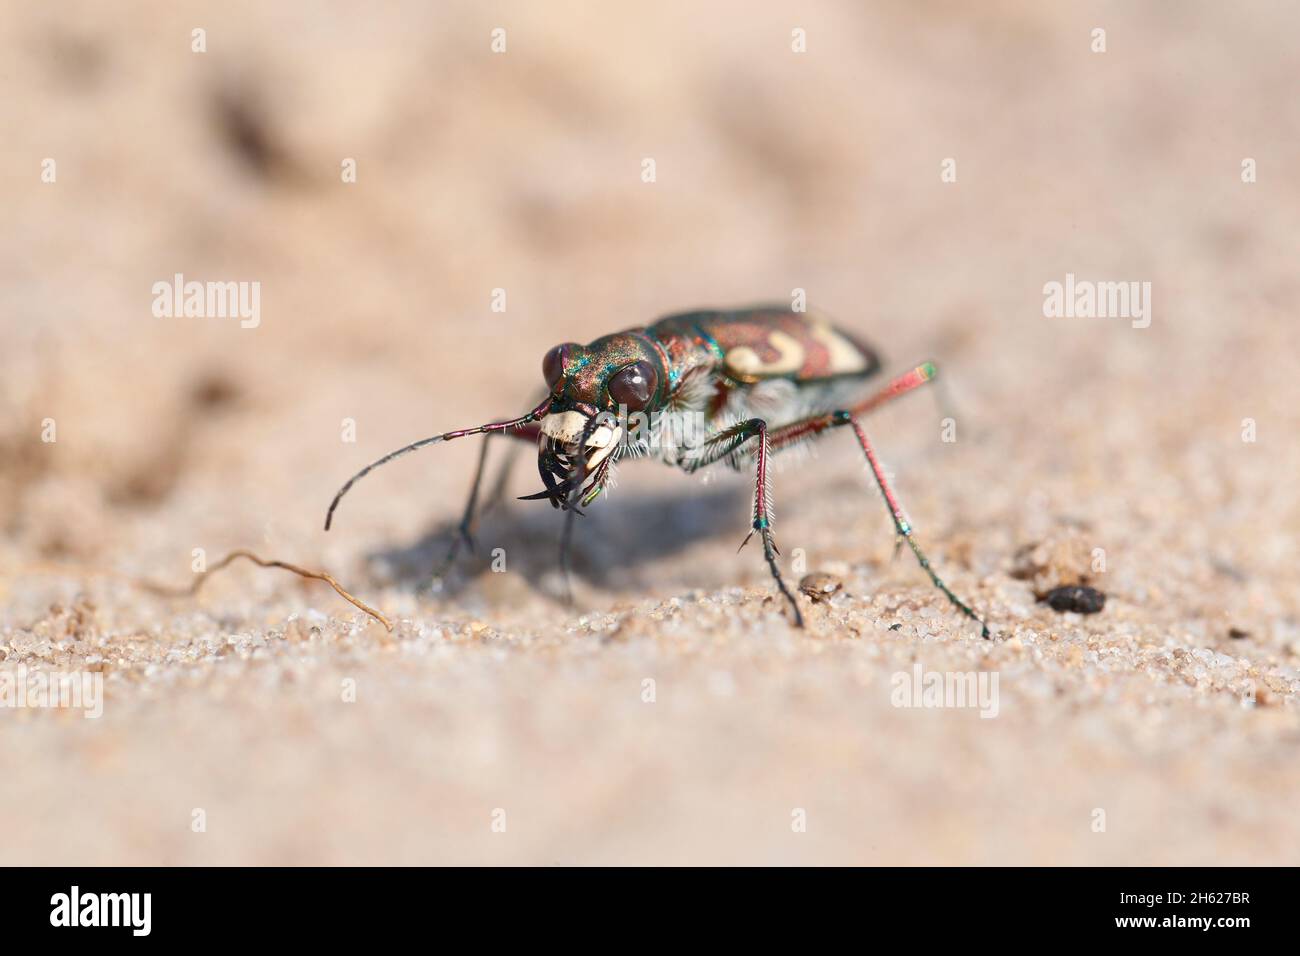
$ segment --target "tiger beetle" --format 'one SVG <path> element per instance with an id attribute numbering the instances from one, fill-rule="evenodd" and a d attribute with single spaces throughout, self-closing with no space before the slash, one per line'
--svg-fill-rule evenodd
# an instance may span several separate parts
<path id="1" fill-rule="evenodd" d="M 789 603 L 797 626 L 804 626 L 801 612 L 779 569 L 773 531 L 768 463 L 771 455 L 844 426 L 856 437 L 891 515 L 900 542 L 905 540 L 931 581 L 961 613 L 980 625 L 982 637 L 990 637 L 986 623 L 939 578 L 918 543 L 862 425 L 862 418 L 884 404 L 933 380 L 938 372 L 933 362 L 920 364 L 864 397 L 864 382 L 882 368 L 878 352 L 821 318 L 777 305 L 722 311 L 696 311 L 667 316 L 651 325 L 604 336 L 587 345 L 568 343 L 551 348 L 541 364 L 548 395 L 522 417 L 428 437 L 399 449 L 366 466 L 343 485 L 329 506 L 324 527 L 329 530 L 337 504 L 356 482 L 376 468 L 420 448 L 473 435 L 509 435 L 537 444 L 539 473 L 545 488 L 523 500 L 544 499 L 567 513 L 561 543 L 561 566 L 566 584 L 573 520 L 609 486 L 616 461 L 623 455 L 654 455 L 689 474 L 723 461 L 738 469 L 747 460 L 757 476 L 751 528 L 741 547 L 757 532 L 776 587 Z M 469 544 L 487 453 L 485 441 L 460 527 L 446 561 L 452 563 L 462 540 Z M 698 424 L 695 441 L 682 441 L 693 422 Z"/>

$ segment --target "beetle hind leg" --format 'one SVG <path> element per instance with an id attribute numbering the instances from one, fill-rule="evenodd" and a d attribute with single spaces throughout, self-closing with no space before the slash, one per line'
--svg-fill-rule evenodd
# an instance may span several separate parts
<path id="1" fill-rule="evenodd" d="M 862 416 L 936 379 L 937 369 L 933 362 L 924 362 L 894 379 L 877 392 L 849 409 L 815 415 L 779 428 L 771 435 L 771 449 L 779 450 L 816 437 L 829 429 L 844 426 L 851 427 L 864 454 L 894 522 L 896 532 L 895 557 L 904 543 L 908 545 L 931 581 L 962 614 L 979 624 L 982 638 L 990 639 L 989 627 L 970 607 L 950 589 L 938 575 L 914 538 L 912 527 L 906 518 L 886 478 L 869 440 L 859 421 Z"/>
<path id="2" fill-rule="evenodd" d="M 849 412 L 837 412 L 838 419 L 835 424 L 846 424 L 852 429 L 865 456 L 892 517 L 899 540 L 905 541 L 932 582 L 962 614 L 979 624 L 981 628 L 981 636 L 985 639 L 990 639 L 990 632 L 986 623 L 960 598 L 947 586 L 934 570 L 929 560 L 915 540 L 912 527 L 890 487 L 873 447 L 856 416 Z"/>

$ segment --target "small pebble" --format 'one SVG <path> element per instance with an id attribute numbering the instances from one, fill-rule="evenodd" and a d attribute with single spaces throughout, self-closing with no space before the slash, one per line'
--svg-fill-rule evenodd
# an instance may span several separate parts
<path id="1" fill-rule="evenodd" d="M 1250 636 L 1249 632 L 1235 627 L 1229 629 L 1228 636 L 1230 639 L 1239 640 L 1245 639 Z"/>
<path id="2" fill-rule="evenodd" d="M 815 572 L 802 577 L 798 588 L 815 602 L 825 601 L 842 588 L 842 581 L 834 576 L 823 572 Z"/>
<path id="3" fill-rule="evenodd" d="M 1062 586 L 1049 591 L 1042 600 L 1055 610 L 1059 612 L 1071 611 L 1083 614 L 1092 614 L 1101 611 L 1105 605 L 1106 596 L 1103 592 L 1088 586 Z"/>

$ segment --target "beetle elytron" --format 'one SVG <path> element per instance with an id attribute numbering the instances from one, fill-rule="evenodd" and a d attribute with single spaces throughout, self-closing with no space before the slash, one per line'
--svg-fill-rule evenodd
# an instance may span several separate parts
<path id="1" fill-rule="evenodd" d="M 567 343 L 549 350 L 541 364 L 548 392 L 546 399 L 521 417 L 425 438 L 389 454 L 361 470 L 342 487 L 329 506 L 324 527 L 329 530 L 337 504 L 355 482 L 379 466 L 425 446 L 473 435 L 509 434 L 537 444 L 539 473 L 545 488 L 528 499 L 546 499 L 567 512 L 561 555 L 567 573 L 567 549 L 573 518 L 608 486 L 613 465 L 622 454 L 655 454 L 689 474 L 723 460 L 738 468 L 747 456 L 756 473 L 751 537 L 758 532 L 772 576 L 801 627 L 802 615 L 780 572 L 773 535 L 768 464 L 770 455 L 844 425 L 855 435 L 891 514 L 899 538 L 906 541 L 935 586 L 989 638 L 986 624 L 943 583 L 914 539 L 913 530 L 888 483 L 860 419 L 881 405 L 934 379 L 937 370 L 931 362 L 919 365 L 865 396 L 863 383 L 882 367 L 877 352 L 821 318 L 780 306 L 760 306 L 728 311 L 698 311 L 667 316 L 654 324 L 602 337 L 587 345 Z M 483 472 L 486 444 L 461 525 L 461 536 L 468 538 Z M 692 420 L 703 423 L 701 441 L 683 445 L 677 438 Z"/>

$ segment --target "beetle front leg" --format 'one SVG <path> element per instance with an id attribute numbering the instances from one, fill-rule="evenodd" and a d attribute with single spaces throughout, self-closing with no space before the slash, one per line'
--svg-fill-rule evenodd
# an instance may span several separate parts
<path id="1" fill-rule="evenodd" d="M 473 535 L 475 524 L 475 511 L 486 465 L 490 441 L 492 436 L 490 434 L 482 436 L 481 447 L 469 496 L 464 508 L 460 522 L 453 534 L 447 553 L 442 563 L 433 571 L 432 578 L 435 589 L 451 569 L 463 544 L 472 554 L 475 547 Z"/>
<path id="2" fill-rule="evenodd" d="M 773 517 L 767 467 L 770 452 L 767 436 L 767 423 L 761 419 L 751 419 L 728 428 L 704 444 L 698 457 L 683 463 L 685 470 L 690 473 L 738 452 L 743 445 L 756 438 L 758 442 L 755 458 L 756 474 L 752 527 L 739 548 L 744 547 L 757 531 L 763 542 L 765 558 L 779 590 L 787 600 L 793 612 L 795 625 L 802 629 L 804 622 L 796 600 L 783 579 L 776 559 L 779 554 L 772 532 Z"/>
<path id="3" fill-rule="evenodd" d="M 481 448 L 469 496 L 464 508 L 460 522 L 453 536 L 444 560 L 431 574 L 435 586 L 449 573 L 463 545 L 472 553 L 475 547 L 473 534 L 478 520 L 496 507 L 504 497 L 506 483 L 520 445 L 512 446 L 494 484 L 487 501 L 482 508 L 478 509 L 478 501 L 486 468 L 489 447 L 496 433 L 487 433 L 483 436 Z M 503 434 L 531 444 L 536 444 L 539 426 L 532 424 Z"/>

